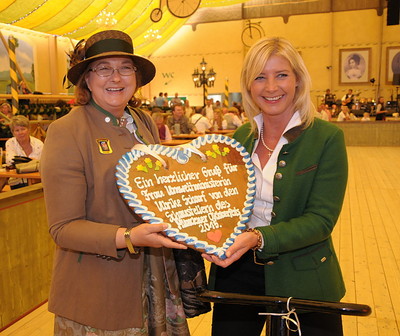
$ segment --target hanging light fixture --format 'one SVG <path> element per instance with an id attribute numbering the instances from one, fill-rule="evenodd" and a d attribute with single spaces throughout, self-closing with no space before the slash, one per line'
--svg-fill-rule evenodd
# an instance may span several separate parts
<path id="1" fill-rule="evenodd" d="M 192 74 L 192 78 L 194 85 L 196 88 L 203 87 L 203 102 L 205 105 L 206 96 L 205 91 L 206 93 L 206 87 L 213 87 L 214 85 L 215 80 L 216 76 L 216 72 L 215 72 L 212 67 L 207 74 L 207 61 L 206 63 L 203 57 L 201 64 L 200 62 L 200 67 L 201 71 L 200 73 L 197 67 Z"/>

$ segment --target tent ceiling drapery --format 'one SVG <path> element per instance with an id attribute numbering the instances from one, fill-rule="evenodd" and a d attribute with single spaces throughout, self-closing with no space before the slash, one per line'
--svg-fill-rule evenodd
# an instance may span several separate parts
<path id="1" fill-rule="evenodd" d="M 0 22 L 40 32 L 66 37 L 77 40 L 87 37 L 98 31 L 111 28 L 125 31 L 133 38 L 136 52 L 142 55 L 149 56 L 171 37 L 186 22 L 188 18 L 176 18 L 169 11 L 165 0 L 46 0 L 2 0 L 0 4 Z M 245 0 L 203 0 L 199 7 L 217 7 L 234 5 L 245 2 Z M 112 14 L 116 22 L 113 26 L 107 26 L 98 22 L 102 15 L 102 10 Z M 149 18 L 152 10 L 159 7 L 160 3 L 163 14 L 161 20 L 155 23 Z M 147 36 L 150 29 L 158 32 L 161 38 Z"/>
<path id="2" fill-rule="evenodd" d="M 289 15 L 374 8 L 378 10 L 378 14 L 382 14 L 382 9 L 386 3 L 384 0 L 353 0 L 347 2 L 340 0 L 202 0 L 62 0 L 0 0 L 0 23 L 8 24 L 44 33 L 67 37 L 76 40 L 88 37 L 96 32 L 110 27 L 98 22 L 104 11 L 111 13 L 116 22 L 111 28 L 122 30 L 129 34 L 134 40 L 135 52 L 144 56 L 149 56 L 175 34 L 182 25 L 190 23 L 194 27 L 200 23 L 246 19 L 273 16 L 282 16 L 286 20 Z M 189 18 L 179 18 L 172 15 L 168 10 L 167 1 L 178 6 L 200 2 L 199 10 Z M 162 19 L 155 23 L 150 18 L 151 12 L 159 6 L 162 11 Z"/>

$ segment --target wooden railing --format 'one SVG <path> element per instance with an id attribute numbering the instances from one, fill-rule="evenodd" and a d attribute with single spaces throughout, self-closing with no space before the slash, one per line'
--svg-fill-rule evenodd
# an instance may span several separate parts
<path id="1" fill-rule="evenodd" d="M 18 99 L 22 100 L 29 99 L 31 103 L 39 104 L 42 103 L 54 103 L 58 101 L 58 100 L 62 100 L 67 102 L 74 98 L 74 97 L 75 96 L 66 94 L 64 95 L 59 95 L 39 94 L 20 94 Z M 3 101 L 12 99 L 12 95 L 10 94 L 0 94 L 0 101 L 3 102 Z"/>

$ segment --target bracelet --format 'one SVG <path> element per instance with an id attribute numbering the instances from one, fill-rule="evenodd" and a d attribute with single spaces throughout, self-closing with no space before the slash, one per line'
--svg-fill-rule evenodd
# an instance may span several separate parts
<path id="1" fill-rule="evenodd" d="M 140 252 L 140 248 L 138 248 L 134 247 L 130 238 L 130 235 L 132 228 L 128 228 L 130 229 L 126 229 L 126 230 L 124 233 L 125 242 L 127 246 L 127 248 L 130 254 L 139 254 Z"/>
<path id="2" fill-rule="evenodd" d="M 261 249 L 263 243 L 263 239 L 262 235 L 260 231 L 254 228 L 248 228 L 242 232 L 252 232 L 256 234 L 257 236 L 257 245 L 251 249 L 254 251 L 256 251 Z"/>

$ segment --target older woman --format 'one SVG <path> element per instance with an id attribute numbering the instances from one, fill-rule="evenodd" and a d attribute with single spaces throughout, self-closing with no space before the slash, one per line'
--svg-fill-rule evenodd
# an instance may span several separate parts
<path id="1" fill-rule="evenodd" d="M 68 72 L 68 78 L 76 87 L 75 95 L 78 106 L 74 108 L 65 116 L 52 123 L 48 130 L 41 162 L 41 170 L 50 229 L 50 233 L 57 245 L 48 309 L 55 314 L 55 335 L 160 335 L 169 333 L 179 335 L 189 334 L 178 290 L 177 279 L 173 277 L 175 267 L 170 258 L 172 250 L 161 247 L 181 249 L 185 247 L 163 236 L 164 224 L 147 224 L 130 209 L 119 193 L 114 176 L 118 160 L 137 143 L 151 144 L 159 142 L 158 130 L 151 117 L 137 108 L 128 107 L 128 103 L 140 87 L 150 82 L 155 74 L 155 67 L 150 61 L 134 54 L 131 37 L 120 31 L 111 30 L 100 32 L 79 43 L 71 55 L 71 66 Z"/>
<path id="2" fill-rule="evenodd" d="M 28 157 L 32 159 L 40 159 L 43 147 L 43 142 L 40 140 L 30 135 L 30 124 L 28 119 L 23 116 L 19 115 L 12 118 L 9 126 L 12 133 L 13 137 L 7 140 L 5 145 L 6 151 L 6 165 L 10 167 L 13 163 L 14 156 L 23 156 Z M 11 178 L 7 181 L 11 189 L 15 189 L 23 187 L 28 185 L 27 182 L 20 178 Z"/>
<path id="3" fill-rule="evenodd" d="M 315 117 L 310 95 L 311 80 L 301 56 L 287 40 L 279 38 L 266 38 L 255 43 L 246 56 L 242 70 L 241 85 L 244 107 L 250 121 L 235 132 L 234 137 L 243 144 L 251 155 L 255 166 L 257 187 L 253 211 L 248 224 L 249 229 L 240 235 L 226 252 L 227 258 L 223 261 L 214 256 L 203 256 L 221 267 L 213 266 L 210 281 L 216 290 L 249 294 L 291 297 L 315 300 L 338 301 L 344 296 L 345 289 L 337 257 L 335 253 L 331 235 L 341 210 L 347 181 L 347 160 L 343 133 L 337 126 Z M 261 308 L 214 304 L 213 335 L 260 335 L 265 319 L 258 315 Z M 316 313 L 301 313 L 299 317 L 303 335 L 342 335 L 341 316 Z"/>

